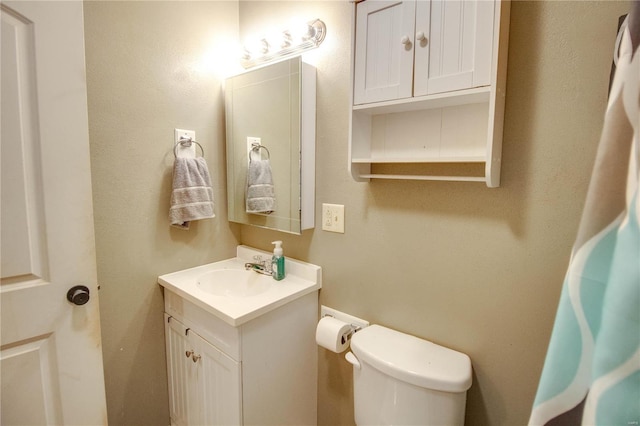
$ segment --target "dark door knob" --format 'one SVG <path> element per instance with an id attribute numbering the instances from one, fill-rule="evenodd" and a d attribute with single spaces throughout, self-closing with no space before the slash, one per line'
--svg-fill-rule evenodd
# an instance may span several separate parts
<path id="1" fill-rule="evenodd" d="M 71 288 L 67 293 L 67 299 L 72 303 L 76 305 L 84 305 L 89 301 L 90 297 L 90 290 L 85 286 L 79 285 Z"/>

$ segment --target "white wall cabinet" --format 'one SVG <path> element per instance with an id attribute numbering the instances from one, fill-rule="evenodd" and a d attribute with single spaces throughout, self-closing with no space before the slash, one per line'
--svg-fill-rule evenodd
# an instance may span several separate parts
<path id="1" fill-rule="evenodd" d="M 356 27 L 354 76 L 354 105 L 386 100 L 406 98 L 412 96 L 413 57 L 414 56 L 413 37 L 409 38 L 413 33 L 415 22 L 415 0 L 410 1 L 365 1 L 356 5 Z"/>
<path id="2" fill-rule="evenodd" d="M 371 178 L 480 181 L 491 187 L 499 186 L 510 2 L 495 0 L 417 0 L 395 1 L 366 0 L 355 4 L 353 40 L 353 102 L 351 119 L 350 166 L 353 177 L 359 181 L 367 181 Z M 447 168 L 455 171 L 451 176 L 433 176 L 428 169 L 417 174 L 395 174 L 395 168 L 406 169 L 409 164 L 421 165 L 447 162 Z"/>
<path id="3" fill-rule="evenodd" d="M 318 309 L 318 292 L 314 291 L 237 327 L 233 327 L 202 308 L 165 288 L 165 333 L 169 388 L 171 424 L 176 426 L 197 425 L 313 425 L 317 423 L 317 347 L 314 340 Z"/>
<path id="4" fill-rule="evenodd" d="M 494 3 L 490 1 L 418 1 L 414 0 L 398 1 L 362 1 L 357 5 L 356 20 L 354 105 L 432 94 L 490 85 L 491 53 L 493 34 Z"/>

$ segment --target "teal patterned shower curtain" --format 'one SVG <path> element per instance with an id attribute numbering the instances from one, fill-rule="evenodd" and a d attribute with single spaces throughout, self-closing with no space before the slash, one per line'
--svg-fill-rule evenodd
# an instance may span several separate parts
<path id="1" fill-rule="evenodd" d="M 616 69 L 609 97 L 603 130 L 582 218 L 565 280 L 543 371 L 529 422 L 530 425 L 638 425 L 640 421 L 640 203 L 638 191 L 640 179 L 640 3 L 635 1 L 631 12 L 620 30 Z"/>

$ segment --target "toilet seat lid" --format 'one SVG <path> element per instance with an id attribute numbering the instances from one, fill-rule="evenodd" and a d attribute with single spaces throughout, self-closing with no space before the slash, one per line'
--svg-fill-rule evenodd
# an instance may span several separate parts
<path id="1" fill-rule="evenodd" d="M 466 354 L 447 348 L 419 338 L 377 325 L 372 325 L 354 334 L 351 340 L 351 350 L 362 361 L 382 372 L 397 379 L 425 388 L 447 392 L 465 392 L 472 384 L 471 369 L 471 361 Z"/>

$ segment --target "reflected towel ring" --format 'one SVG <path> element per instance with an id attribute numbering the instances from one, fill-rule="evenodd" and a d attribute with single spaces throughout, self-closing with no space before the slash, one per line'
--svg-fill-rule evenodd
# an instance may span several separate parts
<path id="1" fill-rule="evenodd" d="M 181 138 L 179 142 L 177 142 L 174 146 L 174 155 L 177 159 L 177 149 L 179 144 L 183 147 L 190 147 L 192 143 L 196 144 L 200 148 L 202 153 L 202 157 L 204 157 L 204 150 L 201 144 L 200 145 L 197 141 L 190 139 L 192 138 Z"/>
<path id="2" fill-rule="evenodd" d="M 259 152 L 261 150 L 259 149 L 264 149 L 267 153 L 267 159 L 270 159 L 270 153 L 266 146 L 260 144 L 254 143 L 256 144 L 253 144 L 251 149 L 249 153 L 249 159 L 250 163 L 252 159 L 251 153 L 255 151 L 255 152 Z"/>

